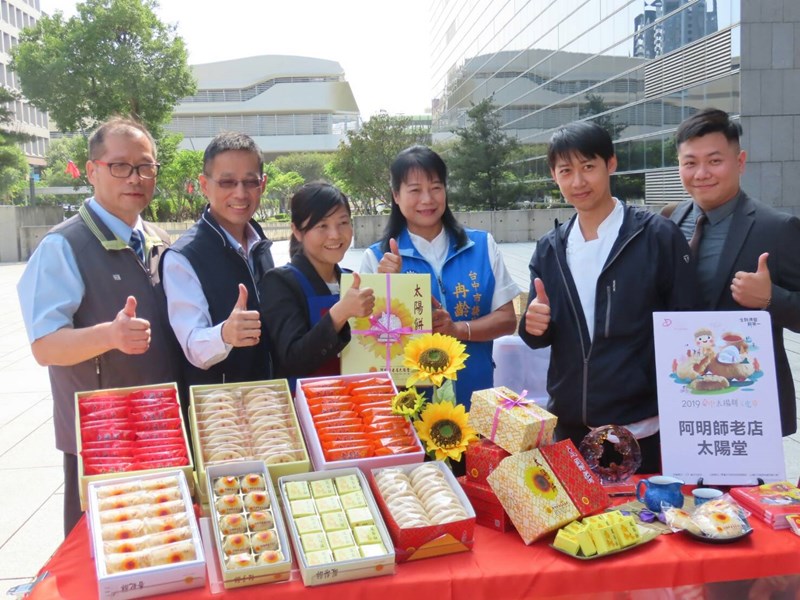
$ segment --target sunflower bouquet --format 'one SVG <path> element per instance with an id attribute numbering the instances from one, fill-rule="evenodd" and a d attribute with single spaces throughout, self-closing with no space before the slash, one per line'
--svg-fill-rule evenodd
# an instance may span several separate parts
<path id="1" fill-rule="evenodd" d="M 457 371 L 464 368 L 466 359 L 465 346 L 453 337 L 436 333 L 423 335 L 409 342 L 404 349 L 404 365 L 412 370 L 406 384 L 407 389 L 397 394 L 392 401 L 392 412 L 404 416 L 412 422 L 421 440 L 426 443 L 426 450 L 432 458 L 445 461 L 449 459 L 459 461 L 468 444 L 477 439 L 476 431 L 468 425 L 468 415 L 463 406 L 456 403 L 452 382 L 457 379 Z M 421 382 L 429 382 L 434 385 L 433 400 L 429 401 L 413 386 Z"/>

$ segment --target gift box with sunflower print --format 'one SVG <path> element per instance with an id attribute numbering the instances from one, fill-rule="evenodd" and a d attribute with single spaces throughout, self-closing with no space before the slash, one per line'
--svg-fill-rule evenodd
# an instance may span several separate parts
<path id="1" fill-rule="evenodd" d="M 375 306 L 371 316 L 349 319 L 352 339 L 341 353 L 341 374 L 355 374 L 376 371 L 388 371 L 397 385 L 404 386 L 411 372 L 410 368 L 404 365 L 404 346 L 417 335 L 432 331 L 431 278 L 426 274 L 361 274 L 361 288 L 371 287 L 375 294 Z M 342 297 L 353 284 L 353 274 L 343 273 L 341 280 Z"/>
<path id="2" fill-rule="evenodd" d="M 571 441 L 565 440 L 555 444 L 512 455 L 504 459 L 488 478 L 488 483 L 507 512 L 524 542 L 529 544 L 546 534 L 576 519 L 601 510 L 610 505 L 610 498 Z"/>
<path id="3" fill-rule="evenodd" d="M 472 392 L 471 409 L 469 415 L 469 423 L 478 433 L 510 453 L 522 452 L 551 443 L 557 420 L 556 416 L 539 407 L 534 401 L 519 395 L 504 386 Z"/>

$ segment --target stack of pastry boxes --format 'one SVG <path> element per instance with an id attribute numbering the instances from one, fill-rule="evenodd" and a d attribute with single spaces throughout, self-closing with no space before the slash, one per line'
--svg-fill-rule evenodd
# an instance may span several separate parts
<path id="1" fill-rule="evenodd" d="M 347 468 L 281 477 L 278 484 L 303 582 L 307 586 L 311 586 L 383 575 L 394 574 L 395 558 L 391 540 L 363 473 L 357 468 Z"/>
<path id="2" fill-rule="evenodd" d="M 311 378 L 298 380 L 296 392 L 296 409 L 315 470 L 354 467 L 362 468 L 366 474 L 370 468 L 420 462 L 424 459 L 424 452 L 413 426 L 402 417 L 391 413 L 391 401 L 397 391 L 388 373 L 380 372 L 371 374 L 342 376 L 334 378 Z"/>
<path id="3" fill-rule="evenodd" d="M 224 587 L 230 588 L 289 580 L 291 568 L 291 552 L 286 530 L 270 475 L 263 461 L 236 461 L 227 463 L 209 466 L 206 471 L 207 491 L 210 501 L 210 511 Z"/>
<path id="4" fill-rule="evenodd" d="M 601 510 L 610 505 L 610 500 L 599 480 L 591 471 L 571 440 L 565 440 L 548 446 L 514 454 L 502 460 L 500 464 L 488 477 L 488 482 L 508 514 L 521 537 L 527 545 L 548 533 L 578 518 Z"/>
<path id="5" fill-rule="evenodd" d="M 508 388 L 500 387 L 477 391 L 472 394 L 469 422 L 484 439 L 470 445 L 466 452 L 466 475 L 460 481 L 476 512 L 478 523 L 504 532 L 512 528 L 511 520 L 499 500 L 489 486 L 487 478 L 499 465 L 502 460 L 512 454 L 522 452 L 551 443 L 557 419 L 554 415 L 541 408 L 532 400 L 517 394 Z"/>
<path id="6" fill-rule="evenodd" d="M 194 386 L 190 387 L 190 423 L 192 429 L 200 499 L 204 505 L 208 502 L 206 479 L 206 471 L 209 465 L 232 460 L 261 460 L 266 464 L 274 483 L 280 475 L 309 472 L 310 462 L 296 416 L 286 379 L 268 381 L 214 385 Z"/>
<path id="7" fill-rule="evenodd" d="M 75 394 L 76 435 L 81 508 L 87 510 L 87 487 L 90 482 L 119 477 L 129 473 L 145 474 L 171 471 L 178 469 L 183 471 L 192 492 L 194 488 L 193 466 L 188 441 L 181 413 L 176 384 L 164 384 L 81 392 Z"/>
<path id="8" fill-rule="evenodd" d="M 204 586 L 206 571 L 205 557 L 186 479 L 183 471 L 172 471 L 88 483 L 88 519 L 97 575 L 99 598 L 137 598 Z"/>
<path id="9" fill-rule="evenodd" d="M 476 515 L 476 523 L 504 532 L 514 528 L 507 513 L 487 482 L 487 477 L 499 466 L 500 462 L 510 454 L 489 440 L 484 438 L 470 444 L 465 453 L 466 475 L 459 477 L 458 481 L 473 507 Z"/>
<path id="10" fill-rule="evenodd" d="M 470 550 L 474 543 L 475 512 L 449 468 L 442 461 L 432 461 L 417 465 L 403 465 L 372 470 L 370 482 L 394 543 L 397 561 L 402 562 Z"/>

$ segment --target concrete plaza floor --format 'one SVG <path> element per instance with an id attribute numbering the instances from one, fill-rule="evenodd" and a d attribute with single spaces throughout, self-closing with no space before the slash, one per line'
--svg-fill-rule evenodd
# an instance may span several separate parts
<path id="1" fill-rule="evenodd" d="M 37 364 L 32 357 L 22 321 L 15 287 L 25 264 L 1 264 L 0 269 L 0 481 L 4 482 L 0 494 L 0 594 L 13 586 L 30 581 L 62 541 L 62 519 L 63 479 L 60 453 L 55 449 L 52 419 L 52 403 L 47 370 Z M 535 243 L 500 244 L 507 266 L 516 282 L 527 291 L 528 273 L 527 265 Z M 800 433 L 783 440 L 788 478 L 795 482 L 800 476 Z M 800 335 L 787 332 L 787 346 L 797 389 L 800 390 Z M 288 242 L 277 242 L 273 247 L 276 264 L 284 264 L 288 257 Z M 349 250 L 343 265 L 355 269 L 359 267 L 362 250 Z"/>

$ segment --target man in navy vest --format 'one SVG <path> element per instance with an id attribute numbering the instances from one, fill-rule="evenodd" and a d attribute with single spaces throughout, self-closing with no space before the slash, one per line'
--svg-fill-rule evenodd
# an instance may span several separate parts
<path id="1" fill-rule="evenodd" d="M 179 239 L 165 255 L 163 263 L 164 286 L 167 297 L 170 323 L 183 350 L 185 383 L 189 385 L 223 383 L 269 379 L 272 374 L 270 355 L 260 319 L 257 283 L 261 276 L 274 266 L 270 249 L 271 243 L 252 217 L 258 208 L 266 182 L 260 150 L 251 137 L 240 133 L 227 132 L 216 136 L 205 150 L 203 172 L 199 178 L 201 188 L 209 202 L 198 222 Z"/>

